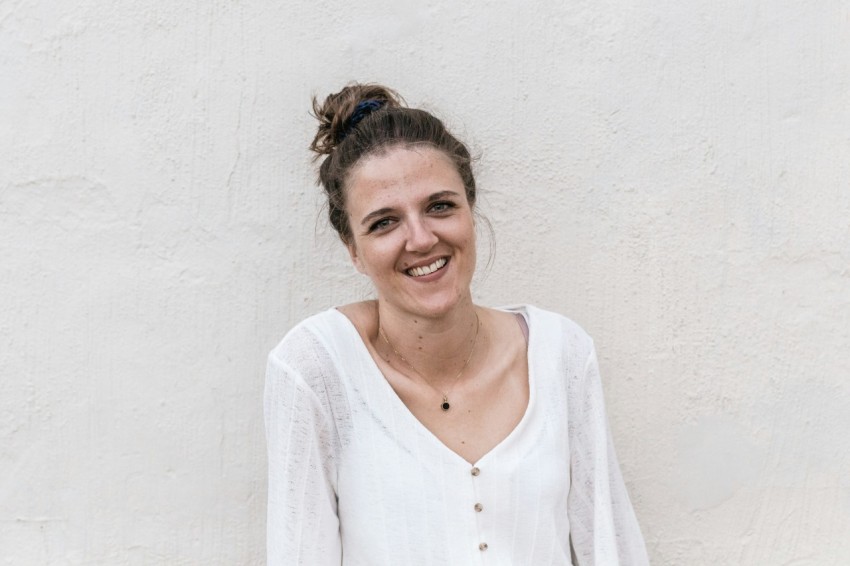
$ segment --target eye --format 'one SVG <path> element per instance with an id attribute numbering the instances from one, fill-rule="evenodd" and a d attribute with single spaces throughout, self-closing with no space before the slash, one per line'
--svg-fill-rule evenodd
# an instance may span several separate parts
<path id="1" fill-rule="evenodd" d="M 369 227 L 368 232 L 370 233 L 388 228 L 392 224 L 393 220 L 390 218 L 382 218 L 373 223 Z"/>
<path id="2" fill-rule="evenodd" d="M 441 212 L 445 212 L 456 207 L 454 203 L 450 201 L 439 201 L 432 204 L 429 209 L 430 212 L 435 212 L 439 213 Z"/>

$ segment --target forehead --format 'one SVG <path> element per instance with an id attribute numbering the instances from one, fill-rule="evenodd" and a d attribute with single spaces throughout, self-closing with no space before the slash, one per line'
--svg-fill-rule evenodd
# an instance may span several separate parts
<path id="1" fill-rule="evenodd" d="M 347 185 L 346 195 L 347 207 L 352 211 L 360 205 L 370 206 L 368 202 L 377 199 L 384 201 L 419 196 L 445 190 L 455 190 L 462 196 L 464 192 L 463 182 L 453 162 L 443 151 L 429 147 L 398 147 L 364 158 L 351 172 Z"/>

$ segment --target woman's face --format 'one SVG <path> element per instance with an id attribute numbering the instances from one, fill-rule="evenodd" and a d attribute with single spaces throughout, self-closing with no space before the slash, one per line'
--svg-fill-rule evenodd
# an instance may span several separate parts
<path id="1" fill-rule="evenodd" d="M 379 301 L 403 314 L 425 317 L 438 317 L 470 297 L 470 285 L 476 262 L 474 221 L 463 183 L 452 161 L 441 151 L 428 147 L 397 147 L 380 154 L 366 158 L 352 170 L 346 190 L 346 207 L 352 234 L 348 248 L 355 267 L 371 279 L 377 291 Z"/>

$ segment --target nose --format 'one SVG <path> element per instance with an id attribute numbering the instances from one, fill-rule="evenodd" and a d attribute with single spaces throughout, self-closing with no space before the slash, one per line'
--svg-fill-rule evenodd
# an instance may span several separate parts
<path id="1" fill-rule="evenodd" d="M 409 252 L 426 252 L 432 249 L 439 239 L 425 220 L 421 218 L 413 218 L 408 223 L 407 239 L 405 249 Z"/>

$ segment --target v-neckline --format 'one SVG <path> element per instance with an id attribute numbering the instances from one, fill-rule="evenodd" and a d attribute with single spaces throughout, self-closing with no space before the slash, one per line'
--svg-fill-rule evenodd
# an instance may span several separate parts
<path id="1" fill-rule="evenodd" d="M 507 445 L 526 428 L 536 402 L 535 379 L 532 351 L 535 341 L 535 334 L 532 330 L 532 324 L 530 312 L 526 305 L 496 308 L 495 310 L 512 313 L 517 313 L 525 318 L 529 333 L 526 350 L 526 358 L 529 394 L 529 398 L 524 412 L 519 422 L 507 435 L 474 462 L 470 462 L 451 448 L 430 429 L 422 423 L 401 399 L 386 378 L 365 343 L 361 334 L 350 318 L 337 308 L 330 309 L 345 320 L 348 330 L 356 335 L 355 346 L 360 350 L 359 354 L 368 359 L 372 376 L 380 381 L 379 387 L 386 388 L 396 411 L 412 422 L 413 426 L 426 436 L 431 438 L 438 448 L 461 462 L 466 466 L 481 466 L 484 461 L 492 457 Z"/>

